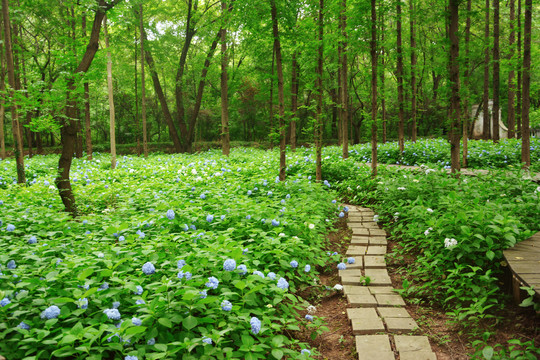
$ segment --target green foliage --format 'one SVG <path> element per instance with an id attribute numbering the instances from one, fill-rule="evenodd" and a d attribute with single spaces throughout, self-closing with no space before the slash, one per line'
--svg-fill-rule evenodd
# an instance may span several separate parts
<path id="1" fill-rule="evenodd" d="M 515 360 L 536 360 L 540 355 L 540 348 L 536 347 L 533 341 L 527 341 L 523 342 L 517 339 L 508 340 L 508 348 L 500 344 L 494 346 L 487 345 L 487 341 L 491 335 L 489 332 L 483 334 L 483 340 L 478 340 L 473 342 L 473 346 L 475 347 L 475 352 L 472 357 L 472 359 L 485 360 L 506 360 L 510 359 Z"/>

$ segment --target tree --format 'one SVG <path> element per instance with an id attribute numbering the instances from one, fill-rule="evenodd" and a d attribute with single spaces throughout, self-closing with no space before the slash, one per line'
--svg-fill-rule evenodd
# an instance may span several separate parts
<path id="1" fill-rule="evenodd" d="M 4 160 L 7 157 L 5 143 L 5 130 L 4 126 L 5 118 L 5 101 L 3 96 L 0 96 L 0 159 Z M 4 93 L 5 89 L 5 66 L 4 48 L 3 44 L 0 44 L 0 93 Z M 3 34 L 3 30 L 0 30 L 1 34 Z M 4 37 L 0 35 L 0 39 Z"/>
<path id="2" fill-rule="evenodd" d="M 518 0 L 517 23 L 517 59 L 516 63 L 517 71 L 517 79 L 516 102 L 516 138 L 521 139 L 522 109 L 522 45 L 522 35 L 521 37 L 522 29 L 521 20 L 522 14 L 521 16 L 522 11 L 521 0 Z"/>
<path id="3" fill-rule="evenodd" d="M 464 76 L 464 89 L 466 93 L 465 98 L 463 102 L 462 119 L 462 125 L 463 131 L 462 140 L 463 144 L 462 159 L 462 165 L 464 168 L 467 167 L 468 147 L 468 120 L 470 116 L 469 113 L 469 104 L 468 97 L 469 99 L 470 71 L 470 54 L 471 16 L 472 0 L 467 0 L 467 14 L 465 30 L 465 49 L 464 70 L 463 72 Z"/>
<path id="4" fill-rule="evenodd" d="M 9 13 L 8 0 L 2 0 L 2 10 L 4 29 L 4 38 L 8 78 L 9 86 L 10 86 L 9 93 L 12 100 L 11 111 L 14 146 L 14 152 L 16 161 L 17 181 L 20 185 L 26 183 L 23 153 L 22 136 L 20 129 L 18 107 L 14 95 L 19 89 L 20 84 L 16 81 L 14 64 L 11 33 L 11 26 Z"/>
<path id="5" fill-rule="evenodd" d="M 148 157 L 148 149 L 147 126 L 146 100 L 145 72 L 144 57 L 145 56 L 144 43 L 145 37 L 144 37 L 143 14 L 143 7 L 141 2 L 139 6 L 139 22 L 140 40 L 141 62 L 141 110 L 142 124 L 143 146 L 143 152 L 145 157 Z"/>
<path id="6" fill-rule="evenodd" d="M 276 57 L 276 64 L 278 80 L 279 127 L 280 139 L 280 160 L 279 181 L 285 181 L 286 159 L 286 132 L 284 108 L 283 69 L 281 48 L 278 25 L 277 10 L 275 0 L 271 0 L 272 29 L 274 40 L 274 46 Z"/>
<path id="7" fill-rule="evenodd" d="M 409 0 L 410 14 L 410 30 L 411 72 L 411 109 L 412 131 L 412 141 L 416 143 L 417 135 L 417 94 L 416 71 L 416 67 L 417 61 L 416 54 L 415 21 L 416 15 L 415 11 L 414 0 Z"/>
<path id="8" fill-rule="evenodd" d="M 227 6 L 225 0 L 221 0 L 222 15 L 223 19 L 222 20 L 223 24 L 221 30 L 221 54 L 222 58 L 221 61 L 221 121 L 222 149 L 223 155 L 229 156 L 230 151 L 229 121 L 228 98 L 228 79 L 227 68 L 228 64 L 227 49 L 227 31 L 225 23 L 225 17 L 227 14 Z"/>
<path id="9" fill-rule="evenodd" d="M 489 13 L 490 5 L 489 0 L 486 0 L 485 13 L 485 29 L 484 33 L 485 37 L 484 58 L 484 75 L 483 98 L 483 136 L 484 140 L 491 139 L 491 124 L 490 120 L 489 97 L 489 63 L 490 59 L 489 54 L 489 39 L 490 35 L 489 30 L 489 19 L 490 21 Z"/>
<path id="10" fill-rule="evenodd" d="M 113 92 L 112 65 L 112 59 L 110 50 L 109 41 L 107 21 L 106 15 L 103 20 L 104 24 L 104 29 L 105 41 L 107 52 L 107 77 L 108 99 L 109 104 L 110 124 L 110 141 L 111 163 L 111 168 L 114 169 L 116 168 L 116 147 L 115 124 L 115 110 Z"/>
<path id="11" fill-rule="evenodd" d="M 492 120 L 493 124 L 493 141 L 498 143 L 500 135 L 499 133 L 500 95 L 500 65 L 499 60 L 500 54 L 499 45 L 500 33 L 499 29 L 500 21 L 500 15 L 499 0 L 493 0 L 493 6 L 494 10 L 493 19 L 493 35 L 494 39 L 493 48 L 493 109 L 494 119 Z"/>
<path id="12" fill-rule="evenodd" d="M 451 89 L 450 110 L 451 125 L 450 130 L 451 152 L 451 165 L 452 173 L 457 173 L 460 169 L 460 161 L 459 157 L 460 153 L 460 142 L 459 129 L 460 113 L 459 78 L 459 40 L 458 36 L 459 26 L 459 4 L 460 0 L 449 0 L 449 13 L 450 17 L 449 32 L 450 48 L 449 73 L 449 77 Z"/>
<path id="13" fill-rule="evenodd" d="M 532 18 L 532 0 L 525 0 L 524 28 L 523 53 L 523 66 L 522 103 L 521 127 L 522 135 L 522 142 L 521 161 L 524 167 L 528 169 L 531 165 L 530 152 L 530 124 L 529 120 L 530 100 L 531 52 L 531 40 Z"/>
<path id="14" fill-rule="evenodd" d="M 376 38 L 377 34 L 376 23 L 377 18 L 376 9 L 376 0 L 371 0 L 371 47 L 371 68 L 371 117 L 372 122 L 371 135 L 371 142 L 372 154 L 371 158 L 372 174 L 372 178 L 377 176 L 377 100 L 377 55 Z"/>
<path id="15" fill-rule="evenodd" d="M 397 16 L 396 22 L 397 24 L 396 30 L 397 36 L 397 42 L 396 46 L 397 56 L 397 68 L 396 72 L 398 91 L 399 124 L 398 134 L 398 138 L 399 150 L 402 153 L 404 150 L 404 106 L 403 71 L 403 60 L 402 37 L 402 23 L 401 0 L 397 0 L 396 4 Z"/>
<path id="16" fill-rule="evenodd" d="M 323 31 L 323 22 L 324 0 L 319 0 L 318 23 L 318 44 L 319 42 L 317 58 L 317 78 L 316 82 L 317 96 L 317 108 L 315 128 L 314 135 L 315 135 L 316 157 L 316 181 L 322 181 L 322 140 L 323 118 L 322 110 L 323 108 L 323 66 L 324 54 Z"/>
<path id="17" fill-rule="evenodd" d="M 347 31 L 346 27 L 347 21 L 347 13 L 346 15 L 347 4 L 346 0 L 342 0 L 341 5 L 341 12 L 340 17 L 342 42 L 341 43 L 341 64 L 340 79 L 341 87 L 340 85 L 341 109 L 341 124 L 342 128 L 341 132 L 343 141 L 342 154 L 343 159 L 348 158 L 348 148 L 349 138 L 348 133 L 349 121 L 348 98 L 348 78 L 347 45 Z"/>
<path id="18" fill-rule="evenodd" d="M 513 63 L 515 40 L 515 0 L 509 0 L 510 13 L 510 17 L 509 22 L 510 27 L 509 42 L 509 51 L 510 49 L 509 57 L 511 62 L 510 69 L 508 75 L 508 138 L 514 138 L 515 134 L 515 94 L 516 90 L 515 81 L 515 72 Z"/>

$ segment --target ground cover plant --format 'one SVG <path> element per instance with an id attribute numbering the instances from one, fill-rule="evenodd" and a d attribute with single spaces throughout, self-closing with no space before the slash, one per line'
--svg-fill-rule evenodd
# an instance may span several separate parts
<path id="1" fill-rule="evenodd" d="M 74 220 L 64 213 L 53 183 L 55 156 L 39 156 L 26 163 L 31 186 L 24 188 L 11 184 L 12 168 L 7 160 L 1 163 L 2 187 L 0 191 L 1 226 L 0 259 L 0 353 L 8 358 L 29 359 L 60 357 L 93 359 L 224 358 L 308 358 L 309 348 L 284 334 L 301 326 L 317 332 L 322 321 L 299 318 L 296 310 L 305 310 L 305 304 L 293 293 L 317 280 L 317 268 L 336 265 L 342 260 L 335 256 L 330 257 L 321 250 L 325 232 L 341 212 L 329 184 L 317 184 L 301 173 L 283 183 L 276 181 L 275 153 L 239 148 L 227 159 L 212 151 L 199 155 L 154 155 L 149 158 L 123 157 L 115 170 L 111 170 L 108 156 L 98 155 L 93 161 L 79 160 L 74 166 L 72 177 L 81 215 Z"/>

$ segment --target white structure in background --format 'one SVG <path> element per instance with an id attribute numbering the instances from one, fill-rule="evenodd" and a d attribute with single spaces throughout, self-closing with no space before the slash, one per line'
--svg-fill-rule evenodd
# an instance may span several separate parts
<path id="1" fill-rule="evenodd" d="M 479 110 L 477 118 L 475 120 L 471 137 L 475 139 L 481 139 L 483 132 L 483 109 Z M 502 139 L 508 138 L 508 129 L 504 124 L 501 119 L 501 111 L 499 110 L 498 118 L 499 124 L 499 138 Z M 490 134 L 493 134 L 493 125 L 494 115 L 492 112 L 493 104 L 493 100 L 489 100 L 488 105 L 489 111 L 491 115 L 490 119 L 490 123 L 491 129 Z M 471 118 L 475 116 L 478 110 L 478 105 L 473 105 L 471 111 Z"/>

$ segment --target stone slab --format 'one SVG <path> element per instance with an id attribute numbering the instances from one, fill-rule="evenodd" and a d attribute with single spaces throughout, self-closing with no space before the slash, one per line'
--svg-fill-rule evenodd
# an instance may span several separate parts
<path id="1" fill-rule="evenodd" d="M 381 268 L 386 268 L 386 263 L 384 257 L 385 256 L 364 256 L 364 266 L 366 269 L 369 268 L 378 268 L 383 269 Z"/>
<path id="2" fill-rule="evenodd" d="M 420 352 L 418 351 L 427 352 L 432 352 L 431 347 L 427 336 L 417 336 L 399 335 L 395 335 L 394 338 L 397 350 L 401 353 L 402 352 Z"/>
<path id="3" fill-rule="evenodd" d="M 362 273 L 360 269 L 350 269 L 348 265 L 346 270 L 339 270 L 339 276 L 342 277 L 349 277 L 362 276 Z"/>
<path id="4" fill-rule="evenodd" d="M 410 332 L 418 328 L 417 323 L 411 318 L 402 318 L 404 317 L 396 318 L 389 317 L 387 318 L 383 318 L 389 332 L 400 333 Z"/>
<path id="5" fill-rule="evenodd" d="M 377 301 L 379 306 L 405 306 L 405 303 L 402 297 L 398 294 L 376 294 L 375 297 Z"/>
<path id="6" fill-rule="evenodd" d="M 353 236 L 350 243 L 352 245 L 362 245 L 366 246 L 370 244 L 370 238 L 368 237 L 357 237 Z"/>
<path id="7" fill-rule="evenodd" d="M 393 287 L 385 286 L 369 286 L 368 288 L 370 293 L 374 295 L 379 294 L 395 294 L 394 288 Z"/>
<path id="8" fill-rule="evenodd" d="M 368 229 L 364 227 L 350 227 L 354 236 L 370 236 L 370 233 Z"/>
<path id="9" fill-rule="evenodd" d="M 437 360 L 436 354 L 430 351 L 415 351 L 413 352 L 399 352 L 400 358 L 400 360 Z"/>
<path id="10" fill-rule="evenodd" d="M 352 269 L 363 269 L 363 256 L 350 256 L 354 259 L 354 263 L 352 264 L 346 263 L 346 268 L 347 270 Z"/>
<path id="11" fill-rule="evenodd" d="M 373 222 L 364 222 L 363 225 L 367 228 L 371 230 L 372 229 L 379 229 L 379 228 L 378 224 L 372 221 Z"/>
<path id="12" fill-rule="evenodd" d="M 406 309 L 402 308 L 386 307 L 381 307 L 377 308 L 377 310 L 378 314 L 383 318 L 410 318 L 410 316 Z"/>
<path id="13" fill-rule="evenodd" d="M 386 232 L 384 230 L 380 229 L 369 229 L 370 235 L 373 236 L 386 236 Z"/>
<path id="14" fill-rule="evenodd" d="M 386 254 L 386 246 L 370 245 L 372 244 L 370 244 L 367 249 L 366 255 L 382 255 Z"/>
<path id="15" fill-rule="evenodd" d="M 356 319 L 365 319 L 369 318 L 376 319 L 380 319 L 380 318 L 377 313 L 375 308 L 347 308 L 347 315 L 349 319 L 349 320 Z"/>
<path id="16" fill-rule="evenodd" d="M 349 285 L 343 285 L 343 290 L 346 295 L 372 295 L 367 287 L 363 286 L 355 285 L 357 286 Z"/>
<path id="17" fill-rule="evenodd" d="M 367 317 L 369 318 L 357 319 L 352 319 L 351 322 L 353 331 L 353 335 L 359 335 L 374 334 L 380 332 L 384 332 L 385 330 L 384 324 L 380 318 L 373 318 Z"/>
<path id="18" fill-rule="evenodd" d="M 390 343 L 389 335 L 363 335 L 361 336 L 356 336 L 355 339 L 357 352 L 360 354 L 368 352 L 391 352 L 393 356 L 393 354 Z M 377 356 L 372 359 L 381 359 Z"/>
<path id="19" fill-rule="evenodd" d="M 369 286 L 386 286 L 393 285 L 389 276 L 379 275 L 373 276 L 375 275 L 367 275 L 365 276 L 370 278 Z"/>
<path id="20" fill-rule="evenodd" d="M 359 285 L 362 283 L 360 282 L 364 280 L 364 277 L 358 276 L 343 276 L 342 275 L 341 280 L 342 285 Z"/>
<path id="21" fill-rule="evenodd" d="M 353 307 L 376 307 L 377 303 L 376 298 L 372 295 L 347 295 L 347 297 L 349 304 Z"/>
<path id="22" fill-rule="evenodd" d="M 369 240 L 369 245 L 382 245 L 385 247 L 386 247 L 388 243 L 386 238 L 380 237 L 370 237 Z"/>
<path id="23" fill-rule="evenodd" d="M 350 245 L 346 253 L 347 255 L 354 256 L 360 256 L 365 255 L 367 248 L 366 246 L 352 245 Z"/>
<path id="24" fill-rule="evenodd" d="M 365 351 L 361 353 L 360 353 L 357 348 L 358 355 L 358 359 L 361 360 L 395 360 L 394 352 L 390 351 L 379 351 L 375 350 Z M 365 336 L 369 336 L 371 335 L 367 335 Z M 376 335 L 372 335 L 370 336 L 374 336 Z"/>

